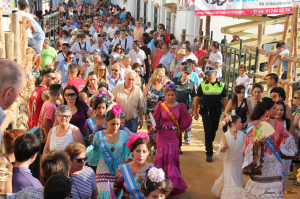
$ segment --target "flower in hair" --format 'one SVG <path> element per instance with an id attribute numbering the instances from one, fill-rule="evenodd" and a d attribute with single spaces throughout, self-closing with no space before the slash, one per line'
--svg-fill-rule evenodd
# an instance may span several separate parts
<path id="1" fill-rule="evenodd" d="M 224 118 L 224 120 L 226 123 L 231 122 L 232 122 L 232 116 L 236 116 L 236 114 L 235 110 L 232 110 L 230 115 L 226 115 L 228 116 Z"/>
<path id="2" fill-rule="evenodd" d="M 112 104 L 112 96 L 108 93 L 105 91 L 100 91 L 99 94 L 98 94 L 95 96 L 93 97 L 96 99 L 100 99 L 104 101 L 105 101 L 108 106 Z"/>
<path id="3" fill-rule="evenodd" d="M 175 90 L 175 86 L 174 82 L 170 81 L 167 81 L 165 85 L 165 88 L 168 90 L 174 91 Z"/>
<path id="4" fill-rule="evenodd" d="M 142 133 L 143 132 L 138 132 L 135 134 L 130 135 L 126 144 L 127 148 L 130 149 L 131 149 L 132 144 L 139 138 L 146 138 L 149 142 L 150 140 L 148 134 Z"/>
<path id="5" fill-rule="evenodd" d="M 279 96 L 278 93 L 271 92 L 273 93 L 270 94 L 270 98 L 276 103 L 278 101 L 277 98 Z"/>
<path id="6" fill-rule="evenodd" d="M 111 113 L 114 115 L 120 115 L 122 112 L 122 107 L 117 104 L 113 106 L 111 110 Z"/>
<path id="7" fill-rule="evenodd" d="M 159 183 L 160 182 L 164 180 L 165 180 L 165 174 L 163 170 L 161 169 L 155 168 L 157 167 L 152 167 L 148 172 L 148 178 L 153 182 Z"/>

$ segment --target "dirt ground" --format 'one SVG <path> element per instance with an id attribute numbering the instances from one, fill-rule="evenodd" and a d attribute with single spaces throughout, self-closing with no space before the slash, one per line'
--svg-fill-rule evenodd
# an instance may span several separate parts
<path id="1" fill-rule="evenodd" d="M 168 197 L 171 199 L 216 199 L 218 198 L 211 193 L 211 189 L 213 185 L 215 180 L 222 174 L 223 170 L 223 162 L 214 156 L 213 157 L 213 162 L 209 163 L 205 161 L 206 157 L 205 153 L 204 136 L 204 131 L 203 127 L 202 120 L 196 121 L 194 119 L 192 127 L 191 141 L 191 145 L 183 144 L 182 149 L 183 153 L 180 157 L 180 167 L 183 179 L 184 179 L 188 187 L 185 193 L 177 196 Z M 300 199 L 300 186 L 293 185 L 293 183 L 291 180 L 287 180 L 285 193 L 284 195 L 284 199 Z M 219 128 L 214 144 L 214 152 L 218 149 L 221 138 L 223 132 L 222 129 L 224 122 L 220 122 Z M 249 180 L 249 176 L 244 175 L 246 182 Z M 146 132 L 145 127 L 141 131 Z M 152 158 L 151 162 L 155 162 Z"/>

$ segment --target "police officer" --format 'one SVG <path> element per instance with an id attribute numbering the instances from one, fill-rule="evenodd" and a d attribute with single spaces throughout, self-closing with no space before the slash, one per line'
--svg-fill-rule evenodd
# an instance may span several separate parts
<path id="1" fill-rule="evenodd" d="M 205 73 L 206 77 L 206 81 L 202 82 L 198 88 L 197 95 L 194 100 L 194 119 L 198 120 L 197 108 L 200 103 L 200 99 L 203 98 L 200 107 L 200 115 L 202 115 L 202 119 L 204 127 L 205 134 L 206 160 L 208 162 L 212 162 L 213 148 L 213 142 L 216 136 L 216 132 L 218 129 L 220 116 L 222 112 L 221 110 L 222 106 L 222 99 L 223 101 L 223 106 L 226 107 L 228 100 L 224 83 L 217 79 L 217 69 L 213 66 L 208 66 Z"/>

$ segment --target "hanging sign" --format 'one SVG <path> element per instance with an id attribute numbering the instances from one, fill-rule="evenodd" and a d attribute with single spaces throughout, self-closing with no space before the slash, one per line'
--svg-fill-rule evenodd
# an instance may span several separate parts
<path id="1" fill-rule="evenodd" d="M 215 16 L 238 15 L 255 15 L 274 14 L 292 13 L 293 0 L 195 0 L 195 16 Z"/>

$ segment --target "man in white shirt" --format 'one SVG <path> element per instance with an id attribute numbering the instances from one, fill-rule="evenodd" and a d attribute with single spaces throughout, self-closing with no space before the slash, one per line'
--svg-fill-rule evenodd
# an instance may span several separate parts
<path id="1" fill-rule="evenodd" d="M 118 38 L 113 38 L 115 39 L 111 42 L 110 47 L 116 48 L 114 47 L 118 44 L 121 44 L 122 48 L 124 53 L 127 54 L 132 48 L 133 50 L 132 44 L 133 42 L 129 39 L 126 38 L 126 32 L 125 30 L 121 30 L 120 35 L 121 33 L 121 37 L 120 39 Z"/>
<path id="2" fill-rule="evenodd" d="M 110 23 L 111 25 L 112 26 L 107 29 L 107 36 L 110 41 L 112 41 L 114 37 L 115 33 L 118 29 L 118 27 L 114 25 L 116 24 L 113 22 Z"/>
<path id="3" fill-rule="evenodd" d="M 138 62 L 142 67 L 142 71 L 141 73 L 143 77 L 144 74 L 145 64 L 144 60 L 146 59 L 146 55 L 144 51 L 140 49 L 139 48 L 139 41 L 137 40 L 136 39 L 133 43 L 133 49 L 129 51 L 128 55 L 131 57 L 131 65 L 134 62 Z"/>
<path id="4" fill-rule="evenodd" d="M 77 61 L 78 63 L 78 60 L 82 58 L 82 55 L 80 53 L 81 48 L 85 47 L 88 53 L 89 51 L 90 53 L 90 43 L 85 41 L 86 37 L 85 39 L 85 34 L 79 34 L 78 37 L 80 41 L 77 42 L 73 44 L 73 45 L 70 50 L 71 51 L 74 53 Z"/>
<path id="5" fill-rule="evenodd" d="M 56 57 L 54 65 L 55 68 L 55 70 L 60 61 L 64 60 L 66 57 L 67 52 L 69 51 L 70 47 L 68 43 L 64 43 L 62 46 L 62 51 L 56 55 L 58 56 Z"/>
<path id="6" fill-rule="evenodd" d="M 129 55 L 125 55 L 124 54 L 123 59 L 121 63 L 121 69 L 120 73 L 123 77 L 124 76 L 126 71 L 132 68 L 131 67 L 130 65 L 131 63 L 131 57 Z"/>
<path id="7" fill-rule="evenodd" d="M 185 52 L 186 50 L 186 60 L 191 59 L 195 61 L 197 62 L 195 63 L 198 63 L 198 59 L 193 53 L 193 49 L 192 45 L 186 45 Z"/>
<path id="8" fill-rule="evenodd" d="M 84 30 L 83 27 L 80 26 L 77 30 L 78 34 L 84 34 Z M 73 35 L 70 41 L 70 46 L 72 46 L 75 42 L 76 38 L 75 34 L 74 37 Z M 90 40 L 88 36 L 86 34 L 85 36 L 86 40 L 85 41 L 89 43 L 90 43 Z"/>
<path id="9" fill-rule="evenodd" d="M 150 33 L 150 31 L 154 29 L 151 28 L 151 22 L 147 22 L 147 27 L 146 31 L 149 35 Z"/>
<path id="10" fill-rule="evenodd" d="M 70 24 L 70 20 L 66 20 L 66 24 L 63 28 L 63 30 L 67 30 L 67 31 L 71 29 L 72 30 L 74 30 L 76 27 Z"/>
<path id="11" fill-rule="evenodd" d="M 206 57 L 205 59 L 206 63 L 205 71 L 208 66 L 213 66 L 217 68 L 217 79 L 221 80 L 222 76 L 222 55 L 220 51 L 219 50 L 219 46 L 218 42 L 215 41 L 211 43 L 211 46 L 209 46 L 207 51 L 209 52 L 210 50 L 209 58 L 207 59 L 207 55 L 201 58 Z"/>
<path id="12" fill-rule="evenodd" d="M 106 46 L 105 45 L 104 43 L 103 45 L 103 40 L 100 36 L 97 40 L 97 43 L 92 46 L 90 52 L 91 53 L 95 52 L 94 51 L 94 50 L 99 49 L 100 51 L 100 53 L 99 54 L 102 60 L 105 61 L 107 56 L 108 56 L 108 50 Z"/>

